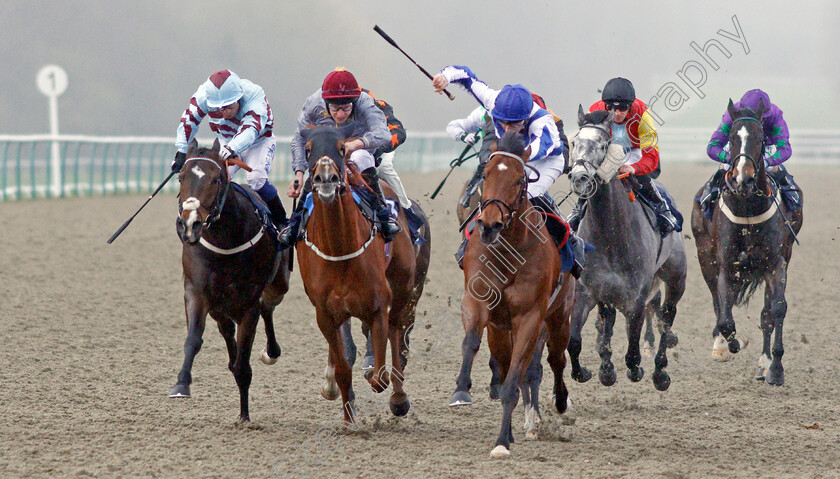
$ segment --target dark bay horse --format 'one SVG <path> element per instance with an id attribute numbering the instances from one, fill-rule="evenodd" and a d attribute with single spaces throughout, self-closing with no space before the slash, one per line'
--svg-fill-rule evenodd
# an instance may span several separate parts
<path id="1" fill-rule="evenodd" d="M 422 262 L 428 263 L 428 247 L 417 252 L 411 240 L 404 212 L 400 211 L 399 222 L 403 229 L 390 244 L 388 255 L 381 236 L 361 212 L 354 200 L 349 186 L 366 187 L 358 175 L 345 165 L 345 130 L 324 125 L 303 132 L 312 185 L 313 209 L 302 240 L 296 244 L 302 278 L 307 295 L 316 309 L 317 323 L 329 346 L 329 355 L 321 395 L 332 401 L 341 395 L 345 423 L 355 422 L 351 388 L 352 371 L 345 355 L 340 327 L 352 317 L 358 317 L 370 332 L 374 356 L 374 368 L 365 375 L 375 392 L 384 392 L 390 381 L 393 385 L 390 407 L 393 415 L 404 416 L 411 406 L 403 387 L 404 375 L 402 361 L 407 351 L 405 332 L 414 322 L 415 284 L 424 282 L 425 268 L 417 266 Z M 385 365 L 386 347 L 389 340 L 391 344 L 391 369 Z"/>
<path id="2" fill-rule="evenodd" d="M 544 322 L 547 330 L 548 360 L 554 374 L 554 405 L 561 414 L 568 408 L 568 393 L 563 378 L 565 351 L 569 336 L 569 318 L 574 297 L 575 281 L 571 273 L 561 273 L 560 258 L 542 219 L 528 201 L 526 165 L 530 152 L 518 132 L 505 134 L 492 154 L 486 168 L 480 215 L 475 234 L 470 238 L 464 259 L 465 293 L 462 303 L 462 320 L 468 335 L 478 343 L 486 326 L 490 351 L 499 363 L 502 385 L 500 393 L 503 412 L 501 430 L 491 455 L 495 457 L 507 456 L 513 437 L 511 423 L 512 413 L 518 401 L 522 381 L 540 340 L 541 328 Z M 526 429 L 532 432 L 539 416 L 534 408 L 526 403 Z M 465 348 L 463 362 L 470 365 L 477 349 Z M 535 400 L 538 393 L 522 388 L 525 399 Z"/>
<path id="3" fill-rule="evenodd" d="M 185 308 L 188 333 L 184 346 L 185 360 L 169 397 L 190 397 L 191 371 L 194 359 L 201 347 L 207 313 L 215 319 L 226 344 L 229 356 L 229 368 L 233 374 L 240 392 L 240 421 L 249 421 L 248 392 L 252 376 L 250 356 L 259 317 L 263 316 L 268 344 L 261 356 L 262 361 L 272 365 L 281 354 L 273 329 L 273 312 L 288 290 L 290 274 L 288 252 L 277 254 L 274 240 L 270 237 L 248 193 L 231 186 L 227 162 L 219 159 L 219 143 L 217 139 L 212 148 L 199 148 L 195 140 L 189 145 L 186 162 L 180 172 L 178 233 L 183 243 L 182 255 Z"/>
<path id="4" fill-rule="evenodd" d="M 645 373 L 641 367 L 640 337 L 645 318 L 645 311 L 651 302 L 658 302 L 660 285 L 664 286 L 665 294 L 660 310 L 660 343 L 655 359 L 654 386 L 661 391 L 668 389 L 671 379 L 664 369 L 667 365 L 666 349 L 676 344 L 677 338 L 671 331 L 677 304 L 684 292 L 686 276 L 686 257 L 682 236 L 676 230 L 662 239 L 638 201 L 630 201 L 622 180 L 615 178 L 615 170 L 603 167 L 610 146 L 611 128 L 614 112 L 594 112 L 587 114 L 579 107 L 579 130 L 572 142 L 571 160 L 573 165 L 571 173 L 572 189 L 580 195 L 589 195 L 587 211 L 577 233 L 585 240 L 595 246 L 595 250 L 587 254 L 587 263 L 577 285 L 569 348 L 573 379 L 582 382 L 589 381 L 592 372 L 580 366 L 581 332 L 591 310 L 598 305 L 598 352 L 601 358 L 599 377 L 602 384 L 610 387 L 616 380 L 615 369 L 611 361 L 612 349 L 610 344 L 617 310 L 627 319 L 628 349 L 625 357 L 628 378 L 634 382 L 640 381 Z"/>
<path id="5" fill-rule="evenodd" d="M 746 303 L 762 281 L 765 285 L 765 301 L 761 316 L 761 327 L 763 334 L 763 346 L 756 378 L 772 385 L 782 385 L 784 381 L 782 328 L 787 309 L 785 294 L 788 267 L 796 234 L 802 226 L 803 208 L 792 211 L 778 198 L 778 188 L 771 187 L 764 158 L 765 138 L 761 118 L 767 107 L 761 102 L 755 112 L 746 107 L 736 111 L 731 99 L 727 107 L 733 121 L 729 138 L 731 156 L 730 168 L 725 177 L 725 184 L 711 220 L 705 218 L 698 202 L 694 202 L 692 213 L 692 229 L 697 247 L 701 270 L 712 295 L 716 324 L 713 333 L 714 338 L 713 355 L 716 360 L 724 361 L 749 343 L 746 339 L 737 337 L 732 308 Z M 775 331 L 775 338 L 771 355 L 771 337 Z"/>

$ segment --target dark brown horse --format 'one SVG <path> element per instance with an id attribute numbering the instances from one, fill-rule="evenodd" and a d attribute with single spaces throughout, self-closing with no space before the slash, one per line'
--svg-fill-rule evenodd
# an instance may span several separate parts
<path id="1" fill-rule="evenodd" d="M 341 393 L 345 423 L 355 422 L 351 388 L 352 376 L 351 368 L 345 356 L 340 327 L 353 316 L 359 318 L 371 334 L 375 367 L 365 375 L 375 392 L 383 392 L 391 382 L 394 388 L 389 405 L 394 415 L 401 416 L 408 412 L 411 405 L 403 388 L 404 374 L 401 359 L 407 351 L 404 332 L 414 323 L 415 285 L 426 270 L 419 263 L 428 261 L 428 248 L 415 252 L 404 213 L 400 211 L 399 220 L 402 230 L 391 243 L 387 255 L 382 237 L 362 214 L 351 193 L 350 186 L 364 188 L 359 175 L 345 165 L 345 131 L 332 127 L 317 127 L 303 132 L 312 185 L 313 209 L 302 241 L 297 243 L 300 270 L 306 292 L 316 310 L 317 323 L 329 345 L 329 355 L 322 395 L 329 400 L 335 400 Z M 389 340 L 391 344 L 391 369 L 385 365 L 386 346 Z M 387 195 L 391 191 L 382 183 Z"/>
<path id="2" fill-rule="evenodd" d="M 477 222 L 476 234 L 469 239 L 464 260 L 465 286 L 466 293 L 462 303 L 462 320 L 468 335 L 479 341 L 486 326 L 491 354 L 499 361 L 502 384 L 500 396 L 503 407 L 501 430 L 491 455 L 496 457 L 509 455 L 509 448 L 513 438 L 511 427 L 512 412 L 518 402 L 520 386 L 538 343 L 543 322 L 547 325 L 548 361 L 554 373 L 555 408 L 562 413 L 567 409 L 568 392 L 564 383 L 565 351 L 569 338 L 569 320 L 574 296 L 575 280 L 569 272 L 561 275 L 560 258 L 544 224 L 529 217 L 540 214 L 528 202 L 526 164 L 531 152 L 518 134 L 511 132 L 499 140 L 498 149 L 492 153 L 486 169 L 480 216 Z M 536 422 L 536 411 L 528 407 L 526 411 L 526 429 L 529 421 Z M 464 363 L 471 363 L 475 350 L 464 348 Z"/>
<path id="3" fill-rule="evenodd" d="M 746 303 L 762 281 L 765 285 L 765 303 L 761 315 L 761 326 L 764 341 L 756 378 L 772 385 L 782 385 L 784 381 L 782 329 L 787 308 L 785 297 L 788 267 L 796 234 L 800 230 L 803 219 L 803 207 L 791 212 L 778 198 L 778 188 L 771 187 L 764 159 L 765 139 L 761 118 L 767 107 L 761 102 L 756 112 L 746 107 L 737 111 L 730 99 L 728 107 L 732 122 L 729 140 L 731 155 L 730 168 L 725 177 L 725 184 L 710 222 L 703 214 L 699 202 L 695 201 L 692 212 L 692 229 L 695 239 L 702 273 L 712 295 L 716 319 L 713 354 L 716 360 L 724 361 L 749 343 L 746 339 L 737 337 L 732 308 Z M 771 337 L 775 331 L 775 338 L 771 355 Z"/>
<path id="4" fill-rule="evenodd" d="M 212 149 L 198 147 L 195 141 L 190 143 L 186 162 L 180 172 L 178 233 L 183 243 L 182 258 L 184 277 L 186 319 L 188 332 L 184 347 L 185 359 L 176 384 L 170 392 L 170 397 L 190 397 L 191 371 L 194 359 L 201 347 L 207 313 L 215 319 L 226 344 L 229 356 L 229 368 L 233 374 L 240 392 L 240 421 L 249 421 L 248 394 L 251 377 L 250 355 L 260 314 L 264 320 L 268 345 L 261 355 L 262 361 L 272 365 L 281 354 L 273 329 L 273 312 L 288 290 L 290 274 L 288 252 L 279 255 L 250 197 L 255 195 L 231 186 L 227 162 L 219 159 L 219 143 L 217 139 Z"/>

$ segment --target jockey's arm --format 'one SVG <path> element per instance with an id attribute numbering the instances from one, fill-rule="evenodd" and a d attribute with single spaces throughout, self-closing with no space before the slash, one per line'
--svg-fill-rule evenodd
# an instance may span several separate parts
<path id="1" fill-rule="evenodd" d="M 384 113 L 375 104 L 373 99 L 367 93 L 362 93 L 356 103 L 355 107 L 357 110 L 355 113 L 357 120 L 362 121 L 365 126 L 365 131 L 361 138 L 353 141 L 360 141 L 361 145 L 358 144 L 352 145 L 345 144 L 345 149 L 354 147 L 348 151 L 353 151 L 357 149 L 366 149 L 372 152 L 378 148 L 389 144 L 391 136 Z"/>
<path id="2" fill-rule="evenodd" d="M 563 151 L 563 144 L 559 136 L 559 132 L 551 114 L 545 110 L 539 109 L 539 114 L 543 114 L 530 122 L 528 133 L 528 140 L 531 151 L 530 161 L 537 160 L 551 156 L 561 155 Z"/>
<path id="3" fill-rule="evenodd" d="M 766 145 L 775 147 L 775 151 L 766 157 L 768 166 L 776 166 L 781 164 L 785 161 L 789 159 L 792 153 L 789 137 L 789 133 L 787 125 L 782 115 L 781 110 L 778 110 L 778 114 L 771 118 L 772 124 L 770 128 L 771 134 L 766 141 Z"/>
<path id="4" fill-rule="evenodd" d="M 492 110 L 494 105 L 495 99 L 500 91 L 489 88 L 485 83 L 478 79 L 475 75 L 468 67 L 462 66 L 446 66 L 439 74 L 434 77 L 433 82 L 436 91 L 441 93 L 448 84 L 453 82 L 458 84 L 473 95 L 480 104 L 487 110 Z"/>
<path id="5" fill-rule="evenodd" d="M 466 118 L 453 120 L 446 127 L 447 134 L 454 140 L 464 141 L 467 135 L 476 134 L 483 128 L 485 122 L 484 117 L 486 110 L 482 107 L 476 107 Z"/>
<path id="6" fill-rule="evenodd" d="M 186 153 L 189 142 L 193 140 L 197 134 L 200 123 L 207 114 L 208 110 L 203 89 L 200 88 L 191 98 L 188 106 L 182 115 L 176 133 L 176 140 L 175 145 L 178 152 Z"/>

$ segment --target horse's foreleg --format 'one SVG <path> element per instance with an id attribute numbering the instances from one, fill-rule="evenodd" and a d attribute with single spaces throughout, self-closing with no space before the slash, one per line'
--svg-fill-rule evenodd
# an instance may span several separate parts
<path id="1" fill-rule="evenodd" d="M 169 397 L 176 398 L 187 398 L 191 397 L 190 390 L 190 385 L 192 381 L 191 371 L 195 357 L 200 350 L 203 343 L 202 337 L 205 327 L 205 323 L 208 310 L 207 305 L 193 294 L 188 291 L 185 295 L 185 306 L 188 332 L 184 347 L 184 361 L 181 369 L 177 377 L 177 381 L 170 391 Z"/>
<path id="2" fill-rule="evenodd" d="M 488 365 L 491 371 L 491 379 L 489 387 L 489 396 L 491 400 L 498 400 L 500 396 L 501 381 L 500 374 L 500 368 L 497 360 L 490 354 L 490 358 L 488 362 Z"/>
<path id="3" fill-rule="evenodd" d="M 543 369 L 541 361 L 542 355 L 546 342 L 546 338 L 545 334 L 540 334 L 540 337 L 535 348 L 525 374 L 525 379 L 522 390 L 523 396 L 523 405 L 525 409 L 525 423 L 526 439 L 531 440 L 537 439 L 538 435 L 538 427 L 541 420 L 541 415 L 539 407 L 539 390 L 543 375 Z"/>
<path id="4" fill-rule="evenodd" d="M 645 331 L 643 339 L 642 357 L 652 357 L 655 346 L 655 336 L 653 330 L 653 322 L 655 321 L 659 322 L 661 318 L 661 291 L 656 291 L 655 295 L 650 299 L 645 308 Z"/>
<path id="5" fill-rule="evenodd" d="M 449 406 L 456 406 L 473 405 L 470 392 L 471 386 L 471 371 L 474 359 L 479 349 L 486 320 L 486 309 L 479 304 L 475 304 L 468 294 L 462 302 L 462 322 L 465 332 L 465 336 L 462 343 L 462 361 L 460 371 L 456 381 L 456 389 L 450 399 Z"/>
<path id="6" fill-rule="evenodd" d="M 590 370 L 580 365 L 579 358 L 582 346 L 582 339 L 581 334 L 589 313 L 595 305 L 590 295 L 578 283 L 575 294 L 575 299 L 572 311 L 570 330 L 570 335 L 567 348 L 568 350 L 572 368 L 571 377 L 576 381 L 583 383 L 591 379 L 592 375 Z"/>
<path id="7" fill-rule="evenodd" d="M 636 303 L 633 311 L 626 315 L 627 323 L 628 350 L 625 356 L 625 363 L 628 369 L 627 374 L 628 378 L 633 382 L 638 382 L 644 377 L 644 369 L 640 367 L 641 359 L 640 343 L 641 333 L 645 320 L 644 313 L 644 302 L 645 298 L 641 297 Z"/>
<path id="8" fill-rule="evenodd" d="M 771 332 L 775 332 L 772 354 L 772 361 L 769 366 L 765 379 L 766 384 L 780 386 L 784 384 L 784 369 L 782 363 L 782 358 L 784 354 L 783 339 L 783 325 L 786 314 L 787 304 L 785 299 L 786 271 L 786 266 L 785 262 L 780 262 L 776 269 L 766 282 L 765 295 L 765 305 L 764 309 L 768 311 L 768 324 L 772 318 L 772 327 Z M 762 328 L 764 331 L 764 312 L 762 312 Z M 765 331 L 765 336 L 769 335 Z"/>
<path id="9" fill-rule="evenodd" d="M 217 318 L 217 325 L 220 333 L 224 338 L 229 356 L 228 369 L 232 371 L 236 358 L 237 347 L 236 338 L 236 326 L 234 322 L 226 317 L 221 318 Z"/>
<path id="10" fill-rule="evenodd" d="M 388 386 L 390 381 L 388 371 L 386 370 L 385 361 L 386 349 L 389 333 L 388 321 L 385 308 L 384 306 L 372 316 L 370 330 L 374 352 L 374 369 L 366 372 L 365 376 L 374 391 L 377 393 L 383 392 Z"/>
<path id="11" fill-rule="evenodd" d="M 238 326 L 236 334 L 237 352 L 236 358 L 232 370 L 235 379 L 240 392 L 240 422 L 249 422 L 248 398 L 249 400 L 249 389 L 252 377 L 252 369 L 250 365 L 250 357 L 259 318 L 259 311 L 255 308 L 244 315 Z"/>
<path id="12" fill-rule="evenodd" d="M 603 386 L 611 386 L 616 382 L 616 375 L 615 368 L 611 360 L 612 351 L 611 346 L 611 340 L 613 333 L 616 314 L 616 309 L 599 301 L 598 306 L 598 319 L 597 324 L 598 336 L 596 341 L 598 353 L 601 359 L 601 365 L 599 369 L 599 379 Z M 638 349 L 638 342 L 639 338 L 637 335 L 636 340 Z"/>
<path id="13" fill-rule="evenodd" d="M 500 330 L 491 325 L 487 329 L 488 345 L 492 355 L 497 359 L 503 384 L 500 393 L 500 398 L 503 408 L 503 415 L 500 433 L 496 442 L 496 446 L 491 452 L 491 456 L 502 457 L 509 455 L 510 444 L 513 440 L 511 419 L 513 409 L 518 401 L 520 391 L 519 389 L 520 377 L 516 377 L 514 381 L 509 381 L 517 374 L 510 374 L 511 358 L 512 353 L 511 332 L 506 330 Z"/>
<path id="14" fill-rule="evenodd" d="M 391 346 L 391 354 L 392 366 L 390 372 L 390 377 L 393 389 L 393 393 L 390 398 L 390 409 L 395 416 L 402 416 L 406 415 L 410 408 L 410 402 L 403 388 L 404 379 L 405 379 L 401 352 L 402 338 L 404 335 L 404 330 L 392 324 L 392 326 L 389 330 L 389 339 Z"/>
<path id="15" fill-rule="evenodd" d="M 266 347 L 260 354 L 260 359 L 264 364 L 272 365 L 276 363 L 281 354 L 281 349 L 275 335 L 273 320 L 273 313 L 276 306 L 267 304 L 263 298 L 260 302 L 260 314 L 263 319 L 265 328 L 265 332 L 267 340 Z M 282 301 L 283 296 L 282 294 L 277 302 Z"/>
<path id="16" fill-rule="evenodd" d="M 737 338 L 736 333 L 736 329 L 732 311 L 734 304 L 734 291 L 735 287 L 728 279 L 725 271 L 721 271 L 718 275 L 717 290 L 718 307 L 717 326 L 720 336 L 727 344 L 729 352 L 733 354 L 737 353 L 749 343 L 746 339 Z"/>
<path id="17" fill-rule="evenodd" d="M 345 358 L 352 369 L 355 363 L 357 355 L 357 348 L 352 337 L 352 319 L 343 322 L 339 329 L 344 348 L 345 354 Z"/>
<path id="18" fill-rule="evenodd" d="M 334 385 L 338 387 L 342 400 L 342 406 L 345 426 L 355 423 L 353 400 L 351 396 L 352 370 L 344 355 L 344 349 L 339 330 L 335 325 L 337 321 L 321 309 L 316 307 L 317 324 L 328 344 L 329 352 L 328 364 L 325 374 L 326 381 L 321 390 L 322 395 L 329 400 L 337 399 L 334 389 Z"/>
<path id="19" fill-rule="evenodd" d="M 685 278 L 684 269 L 680 269 L 683 274 L 677 274 L 675 278 L 672 278 L 665 281 L 665 298 L 661 310 L 661 332 L 659 348 L 655 360 L 655 370 L 653 374 L 653 381 L 656 389 L 662 391 L 667 390 L 670 385 L 670 377 L 664 370 L 668 363 L 667 356 L 667 349 L 676 346 L 678 340 L 676 335 L 672 331 L 673 324 L 677 311 L 677 305 L 683 294 L 685 287 Z"/>

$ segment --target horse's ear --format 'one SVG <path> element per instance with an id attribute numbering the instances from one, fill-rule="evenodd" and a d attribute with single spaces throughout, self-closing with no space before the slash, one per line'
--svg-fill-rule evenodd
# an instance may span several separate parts
<path id="1" fill-rule="evenodd" d="M 492 140 L 489 146 L 489 151 L 491 155 L 497 151 L 498 149 L 498 140 Z"/>
<path id="2" fill-rule="evenodd" d="M 735 110 L 733 102 L 731 98 L 730 97 L 727 109 L 731 119 L 733 120 L 736 118 L 737 114 L 736 110 Z"/>
<path id="3" fill-rule="evenodd" d="M 578 117 L 578 123 L 579 127 L 584 125 L 585 118 L 585 113 L 583 108 L 581 104 L 579 104 Z"/>
<path id="4" fill-rule="evenodd" d="M 197 141 L 194 137 L 189 144 L 188 147 L 187 156 L 190 157 L 194 156 L 197 149 L 198 149 L 198 145 Z"/>
<path id="5" fill-rule="evenodd" d="M 609 123 L 608 124 L 613 122 L 615 117 L 615 112 L 614 110 L 610 110 L 605 120 L 605 123 Z"/>
<path id="6" fill-rule="evenodd" d="M 213 144 L 212 149 L 213 152 L 218 153 L 220 150 L 220 143 L 218 139 L 219 138 L 216 138 Z"/>
<path id="7" fill-rule="evenodd" d="M 531 147 L 532 146 L 528 145 L 523 152 L 522 157 L 522 158 L 524 162 L 528 162 L 531 157 Z"/>
<path id="8" fill-rule="evenodd" d="M 355 125 L 353 124 L 346 124 L 340 127 L 339 127 L 342 132 L 345 139 L 351 136 L 352 136 L 353 133 L 355 129 Z"/>
<path id="9" fill-rule="evenodd" d="M 755 111 L 756 115 L 759 120 L 763 117 L 764 113 L 766 113 L 769 108 L 770 107 L 764 104 L 764 99 L 760 98 L 759 104 L 757 110 Z"/>

